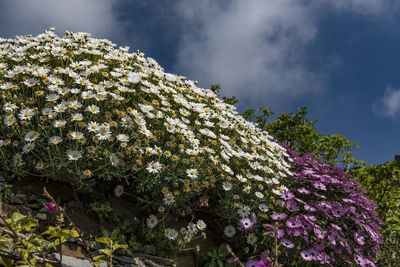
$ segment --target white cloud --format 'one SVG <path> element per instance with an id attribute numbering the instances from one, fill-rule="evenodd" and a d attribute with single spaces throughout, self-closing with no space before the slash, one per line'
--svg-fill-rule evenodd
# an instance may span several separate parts
<path id="1" fill-rule="evenodd" d="M 200 85 L 207 87 L 212 83 L 220 83 L 224 94 L 238 96 L 240 100 L 249 100 L 259 107 L 266 100 L 276 106 L 285 103 L 289 100 L 304 94 L 323 91 L 324 85 L 324 80 L 333 62 L 326 62 L 327 69 L 316 71 L 310 69 L 306 50 L 318 34 L 318 23 L 323 10 L 333 10 L 341 11 L 345 10 L 369 17 L 378 17 L 384 14 L 392 0 L 337 0 L 333 1 L 268 0 L 243 0 L 221 1 L 205 0 L 201 1 L 187 0 L 182 0 L 178 6 L 178 12 L 183 18 L 183 33 L 179 46 L 179 52 L 175 67 L 176 72 L 182 73 L 193 79 L 199 80 Z"/>
<path id="2" fill-rule="evenodd" d="M 324 9 L 353 12 L 368 17 L 383 17 L 393 10 L 394 3 L 398 0 L 323 0 L 318 1 L 302 0 L 176 0 L 169 5 L 136 1 L 93 0 L 1 0 L 0 19 L 2 35 L 12 37 L 18 34 L 37 34 L 52 26 L 56 27 L 59 33 L 66 30 L 91 32 L 95 37 L 111 38 L 118 41 L 118 45 L 126 45 L 132 42 L 135 49 L 139 46 L 148 48 L 166 42 L 157 38 L 174 38 L 178 47 L 174 69 L 178 74 L 183 74 L 200 81 L 202 86 L 206 87 L 213 83 L 221 83 L 224 95 L 237 95 L 241 101 L 248 101 L 257 106 L 263 105 L 265 100 L 276 106 L 308 93 L 322 92 L 325 77 L 329 75 L 329 66 L 333 62 L 326 62 L 325 69 L 313 70 L 309 68 L 307 49 L 318 35 L 318 22 Z M 159 20 L 151 17 L 144 21 L 135 17 L 134 12 L 141 12 L 142 7 L 155 10 L 149 13 L 163 18 Z M 119 11 L 125 7 L 132 9 L 132 16 L 121 19 Z M 165 22 L 171 26 L 171 34 L 166 34 Z"/>
<path id="3" fill-rule="evenodd" d="M 65 1 L 61 0 L 9 0 L 1 2 L 1 14 L 3 17 L 3 23 L 6 19 L 7 27 L 2 27 L 9 35 L 22 34 L 36 34 L 42 32 L 52 26 L 56 27 L 58 32 L 63 32 L 67 30 L 74 31 L 83 31 L 104 37 L 114 34 L 113 30 L 118 29 L 112 11 L 113 0 L 69 0 Z"/>
<path id="4" fill-rule="evenodd" d="M 373 111 L 377 114 L 381 116 L 386 117 L 398 118 L 400 114 L 400 89 L 396 89 L 388 88 L 384 94 L 382 98 L 378 99 L 374 104 L 373 107 Z"/>
<path id="5" fill-rule="evenodd" d="M 199 80 L 203 86 L 208 86 L 212 83 L 221 83 L 224 94 L 237 96 L 241 99 L 251 98 L 255 99 L 267 93 L 272 94 L 281 93 L 292 96 L 313 88 L 314 83 L 319 81 L 318 76 L 308 70 L 305 65 L 305 59 L 302 55 L 306 44 L 315 37 L 317 30 L 303 6 L 298 2 L 284 0 L 274 1 L 240 1 L 236 0 L 223 5 L 218 5 L 216 1 L 184 1 L 179 8 L 188 23 L 180 47 L 176 69 L 192 78 Z"/>

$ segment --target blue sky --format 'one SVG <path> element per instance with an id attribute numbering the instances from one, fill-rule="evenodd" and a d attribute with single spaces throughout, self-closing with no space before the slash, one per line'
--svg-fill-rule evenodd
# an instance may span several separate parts
<path id="1" fill-rule="evenodd" d="M 61 35 L 65 30 L 91 32 L 94 37 L 111 39 L 120 46 L 129 46 L 132 52 L 139 49 L 155 59 L 169 72 L 181 74 L 198 81 L 203 88 L 215 83 L 222 84 L 222 94 L 229 96 L 236 95 L 240 99 L 239 108 L 243 110 L 248 107 L 258 108 L 267 105 L 276 113 L 295 111 L 301 106 L 307 106 L 310 112 L 309 117 L 318 120 L 317 127 L 323 133 L 340 133 L 357 142 L 361 148 L 354 150 L 357 157 L 370 163 L 381 163 L 392 159 L 395 154 L 400 152 L 400 16 L 400 2 L 395 0 L 321 0 L 317 1 L 303 0 L 201 0 L 149 1 L 127 0 L 37 0 L 33 1 L 13 0 L 0 0 L 0 37 L 7 37 L 25 34 L 37 34 L 54 25 Z"/>

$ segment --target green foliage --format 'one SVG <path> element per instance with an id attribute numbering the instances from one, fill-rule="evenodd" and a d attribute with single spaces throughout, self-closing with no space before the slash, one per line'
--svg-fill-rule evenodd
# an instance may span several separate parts
<path id="1" fill-rule="evenodd" d="M 399 162 L 392 161 L 379 165 L 366 166 L 353 170 L 352 171 L 352 175 L 359 180 L 368 193 L 369 198 L 375 201 L 378 205 L 378 210 L 383 221 L 384 221 L 383 226 L 384 244 L 382 248 L 382 256 L 380 259 L 379 266 L 400 266 L 400 173 Z"/>
<path id="2" fill-rule="evenodd" d="M 307 118 L 307 109 L 304 107 L 300 108 L 297 113 L 285 113 L 279 116 L 274 120 L 270 119 L 273 113 L 269 108 L 266 107 L 261 110 L 262 115 L 256 116 L 254 109 L 248 109 L 242 115 L 246 118 L 256 122 L 259 126 L 267 131 L 278 141 L 287 145 L 300 153 L 311 153 L 319 160 L 334 166 L 346 167 L 368 192 L 368 197 L 373 200 L 378 204 L 378 211 L 383 221 L 383 228 L 384 244 L 382 248 L 382 256 L 380 257 L 379 266 L 400 266 L 400 174 L 399 163 L 394 161 L 378 165 L 367 166 L 361 161 L 355 158 L 351 150 L 358 145 L 344 136 L 339 134 L 324 135 L 318 132 L 315 125 L 316 121 Z"/>
<path id="3" fill-rule="evenodd" d="M 215 248 L 209 252 L 208 252 L 206 260 L 207 260 L 206 267 L 228 267 L 235 266 L 235 265 L 227 263 L 226 263 L 225 259 L 229 256 L 228 248 L 227 250 L 226 244 L 223 244 L 218 247 Z"/>
<path id="4" fill-rule="evenodd" d="M 1 235 L 0 238 L 0 263 L 5 266 L 21 266 L 19 265 L 52 267 L 51 266 L 59 266 L 59 261 L 51 260 L 53 257 L 49 256 L 53 253 L 60 253 L 62 260 L 61 246 L 67 242 L 71 242 L 81 240 L 79 232 L 76 228 L 72 228 L 64 227 L 59 220 L 55 226 L 48 226 L 46 230 L 40 233 L 38 229 L 38 221 L 15 211 L 11 217 L 7 218 L 0 215 L 0 219 L 5 222 L 0 228 Z M 124 237 L 117 228 L 111 232 L 104 231 L 102 236 L 96 237 L 97 246 L 103 247 L 99 251 L 98 255 L 94 256 L 91 260 L 94 265 L 98 266 L 102 263 L 107 262 L 108 266 L 112 266 L 113 255 L 116 250 L 128 248 Z M 84 248 L 87 250 L 90 248 Z"/>
<path id="5" fill-rule="evenodd" d="M 346 167 L 362 165 L 362 162 L 354 157 L 351 150 L 358 145 L 341 134 L 333 134 L 325 135 L 318 132 L 315 125 L 316 121 L 307 118 L 308 111 L 306 107 L 300 107 L 297 113 L 283 113 L 274 120 L 268 121 L 273 113 L 268 107 L 263 107 L 261 115 L 255 115 L 254 109 L 249 109 L 242 114 L 245 118 L 257 122 L 259 126 L 271 134 L 278 142 L 286 144 L 291 148 L 302 154 L 307 153 L 311 153 L 319 160 L 333 166 L 339 166 Z"/>
<path id="6" fill-rule="evenodd" d="M 110 207 L 110 202 L 100 201 L 89 204 L 91 205 L 90 206 L 90 207 L 93 212 L 97 217 L 102 224 L 106 224 L 107 222 L 111 222 L 116 221 L 116 216 L 115 212 L 111 206 Z"/>
<path id="7" fill-rule="evenodd" d="M 4 183 L 0 182 L 0 200 L 3 200 L 9 202 L 14 196 L 14 194 L 11 189 L 12 189 L 12 185 L 7 183 Z"/>
<path id="8" fill-rule="evenodd" d="M 0 229 L 4 233 L 0 239 L 0 250 L 2 253 L 2 261 L 5 266 L 16 266 L 20 265 L 37 266 L 53 266 L 55 262 L 51 260 L 48 260 L 50 253 L 57 252 L 64 243 L 73 238 L 78 238 L 76 230 L 62 229 L 59 226 L 55 227 L 50 226 L 44 233 L 37 233 L 38 224 L 36 220 L 28 217 L 17 212 L 14 212 L 10 218 L 5 218 L 0 215 L 5 224 Z"/>
<path id="9" fill-rule="evenodd" d="M 111 232 L 105 231 L 103 232 L 103 236 L 101 237 L 96 238 L 96 242 L 102 244 L 103 248 L 99 250 L 100 254 L 92 258 L 95 262 L 95 265 L 98 266 L 103 262 L 107 262 L 109 265 L 107 266 L 112 266 L 112 261 L 114 252 L 119 249 L 129 248 L 127 244 L 126 244 L 124 236 L 120 233 L 119 229 L 115 229 Z"/>

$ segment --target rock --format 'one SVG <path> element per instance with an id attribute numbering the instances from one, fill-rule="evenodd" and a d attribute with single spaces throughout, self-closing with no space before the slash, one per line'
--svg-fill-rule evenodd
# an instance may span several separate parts
<path id="1" fill-rule="evenodd" d="M 69 256 L 62 255 L 62 266 L 65 267 L 93 267 L 89 260 L 85 260 L 79 259 Z M 57 253 L 52 254 L 55 256 L 57 260 L 60 260 L 60 255 L 61 254 Z M 107 267 L 106 263 L 105 265 L 101 266 Z"/>
<path id="2" fill-rule="evenodd" d="M 132 264 L 136 262 L 133 259 L 133 258 L 125 256 L 116 256 L 116 255 L 112 258 L 115 260 L 120 262 Z"/>
<path id="3" fill-rule="evenodd" d="M 66 206 L 70 208 L 76 208 L 83 209 L 84 207 L 83 203 L 81 201 L 77 201 L 76 200 L 68 202 Z"/>
<path id="4" fill-rule="evenodd" d="M 10 203 L 16 205 L 23 205 L 24 203 L 24 202 L 18 195 L 20 194 L 16 194 L 15 196 L 10 199 Z"/>
<path id="5" fill-rule="evenodd" d="M 83 250 L 81 246 L 75 244 L 69 243 L 67 243 L 62 246 L 62 252 L 63 256 L 69 256 L 81 259 L 83 259 L 87 258 L 86 252 Z"/>
<path id="6" fill-rule="evenodd" d="M 38 219 L 40 220 L 44 220 L 43 221 L 47 219 L 47 215 L 44 213 L 38 213 L 34 216 Z"/>
<path id="7" fill-rule="evenodd" d="M 196 267 L 197 265 L 197 261 L 194 253 L 189 251 L 185 252 L 182 252 L 177 255 L 176 263 L 176 267 Z"/>

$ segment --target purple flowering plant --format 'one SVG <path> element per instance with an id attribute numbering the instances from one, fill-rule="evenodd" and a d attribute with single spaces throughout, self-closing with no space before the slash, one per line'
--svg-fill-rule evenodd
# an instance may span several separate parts
<path id="1" fill-rule="evenodd" d="M 335 266 L 343 265 L 348 266 L 375 266 L 374 261 L 379 254 L 382 241 L 380 230 L 381 221 L 376 211 L 377 205 L 366 197 L 366 192 L 360 188 L 359 183 L 341 169 L 318 162 L 309 154 L 301 156 L 292 150 L 288 149 L 289 154 L 293 160 L 293 176 L 286 184 L 287 190 L 281 191 L 281 206 L 270 217 L 278 227 L 277 231 L 267 226 L 267 232 L 272 236 L 278 238 L 281 248 L 286 251 L 288 255 L 294 255 L 306 262 Z"/>

